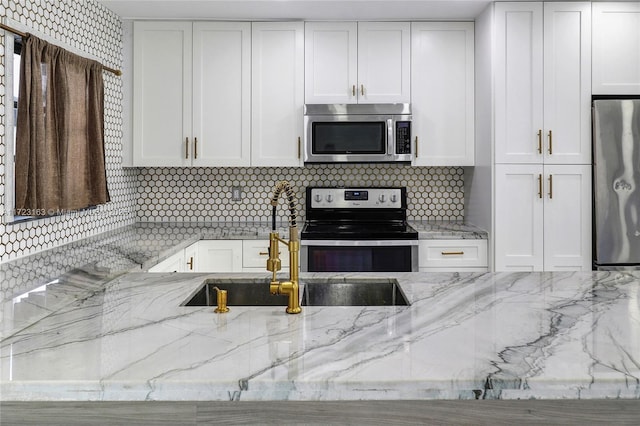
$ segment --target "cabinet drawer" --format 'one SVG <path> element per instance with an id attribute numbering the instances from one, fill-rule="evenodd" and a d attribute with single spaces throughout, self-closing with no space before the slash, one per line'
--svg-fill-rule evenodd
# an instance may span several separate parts
<path id="1" fill-rule="evenodd" d="M 266 262 L 268 258 L 268 254 L 269 240 L 243 240 L 243 268 L 260 268 L 266 271 Z M 282 263 L 282 267 L 284 268 L 289 266 L 289 255 L 287 247 L 281 243 L 279 244 L 280 254 L 280 258 Z"/>
<path id="2" fill-rule="evenodd" d="M 419 243 L 419 264 L 420 268 L 441 267 L 464 267 L 487 268 L 487 240 L 421 240 Z"/>

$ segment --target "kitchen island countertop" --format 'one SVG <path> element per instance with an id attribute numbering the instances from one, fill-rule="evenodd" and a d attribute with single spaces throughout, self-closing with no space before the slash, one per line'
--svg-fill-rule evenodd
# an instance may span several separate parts
<path id="1" fill-rule="evenodd" d="M 88 290 L 84 298 L 69 298 L 31 325 L 6 336 L 0 344 L 0 394 L 5 401 L 53 400 L 99 401 L 104 400 L 340 400 L 421 399 L 640 398 L 640 273 L 597 272 L 589 273 L 394 273 L 411 306 L 305 307 L 300 315 L 286 315 L 284 306 L 256 307 L 232 307 L 227 314 L 215 314 L 212 307 L 180 306 L 208 278 L 227 277 L 231 274 L 172 274 L 130 273 Z M 306 274 L 300 279 L 386 277 L 390 274 Z M 55 283 L 35 295 L 45 299 L 55 296 Z M 241 275 L 263 286 L 267 274 Z M 33 309 L 48 309 L 46 303 L 24 306 Z M 13 316 L 20 317 L 20 303 L 14 303 Z"/>

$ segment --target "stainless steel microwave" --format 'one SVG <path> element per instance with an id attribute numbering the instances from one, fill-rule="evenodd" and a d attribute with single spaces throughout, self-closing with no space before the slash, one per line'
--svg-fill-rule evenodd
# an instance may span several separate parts
<path id="1" fill-rule="evenodd" d="M 411 113 L 409 104 L 306 104 L 304 110 L 304 163 L 333 163 L 337 162 L 354 163 L 368 163 L 375 162 L 390 163 L 394 162 L 409 163 L 414 159 L 411 144 Z"/>

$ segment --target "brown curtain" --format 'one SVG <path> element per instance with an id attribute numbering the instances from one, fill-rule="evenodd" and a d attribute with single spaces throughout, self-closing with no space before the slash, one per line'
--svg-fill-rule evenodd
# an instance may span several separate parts
<path id="1" fill-rule="evenodd" d="M 16 138 L 15 184 L 16 200 L 16 214 L 37 216 L 60 213 L 105 203 L 109 201 L 106 177 L 104 143 L 104 93 L 101 63 L 71 53 L 34 36 L 28 33 L 23 39 Z"/>

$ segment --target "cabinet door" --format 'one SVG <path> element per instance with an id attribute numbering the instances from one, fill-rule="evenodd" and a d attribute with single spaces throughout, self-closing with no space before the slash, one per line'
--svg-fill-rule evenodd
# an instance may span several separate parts
<path id="1" fill-rule="evenodd" d="M 542 161 L 543 97 L 543 11 L 542 2 L 532 3 L 505 3 L 497 2 L 495 6 L 495 28 L 496 32 L 495 59 L 495 163 L 533 163 Z"/>
<path id="2" fill-rule="evenodd" d="M 192 165 L 197 166 L 250 166 L 251 130 L 251 94 L 249 89 L 251 82 L 251 24 L 235 22 L 194 22 L 193 27 L 193 139 Z"/>
<path id="3" fill-rule="evenodd" d="M 411 103 L 411 74 L 410 70 L 411 40 L 411 24 L 407 22 L 358 22 L 358 80 L 356 90 L 359 103 Z"/>
<path id="4" fill-rule="evenodd" d="M 304 65 L 305 81 L 305 103 L 357 103 L 357 22 L 306 22 L 305 27 L 304 43 L 305 47 L 305 61 Z"/>
<path id="5" fill-rule="evenodd" d="M 412 26 L 411 94 L 412 102 L 412 132 L 416 144 L 414 165 L 421 166 L 474 166 L 474 24 L 470 22 L 449 22 L 445 23 L 427 22 L 414 22 Z"/>
<path id="6" fill-rule="evenodd" d="M 266 265 L 268 257 L 269 240 L 243 240 L 243 267 L 245 272 L 266 271 Z M 286 246 L 279 244 L 280 251 L 279 255 L 281 260 L 282 271 L 286 271 L 289 266 L 289 254 Z"/>
<path id="7" fill-rule="evenodd" d="M 494 227 L 495 249 L 495 271 L 543 271 L 543 222 L 544 218 L 543 165 L 500 165 L 495 166 L 495 220 Z"/>
<path id="8" fill-rule="evenodd" d="M 548 271 L 571 270 L 579 270 L 588 271 L 592 269 L 591 262 L 591 167 L 587 165 L 545 165 L 544 170 L 545 179 L 544 226 L 544 270 Z"/>
<path id="9" fill-rule="evenodd" d="M 199 272 L 242 272 L 242 240 L 199 240 L 198 257 L 198 268 Z"/>
<path id="10" fill-rule="evenodd" d="M 640 95 L 640 2 L 635 2 L 593 2 L 593 78 L 592 85 L 594 94 L 615 94 Z"/>
<path id="11" fill-rule="evenodd" d="M 192 23 L 186 22 L 143 21 L 134 23 L 134 55 L 133 146 L 133 165 L 138 166 L 181 166 L 190 164 L 190 147 L 186 140 L 191 136 L 192 74 Z"/>
<path id="12" fill-rule="evenodd" d="M 545 164 L 589 164 L 591 159 L 591 4 L 587 2 L 554 3 L 548 2 L 544 4 L 544 126 L 543 144 Z"/>
<path id="13" fill-rule="evenodd" d="M 179 252 L 175 254 L 160 262 L 154 266 L 148 269 L 148 272 L 185 272 L 185 263 L 184 250 L 180 250 Z"/>
<path id="14" fill-rule="evenodd" d="M 303 133 L 304 77 L 304 24 L 300 22 L 265 22 L 253 23 L 252 38 L 253 42 L 252 59 L 252 166 L 302 166 L 301 151 L 301 140 Z"/>

